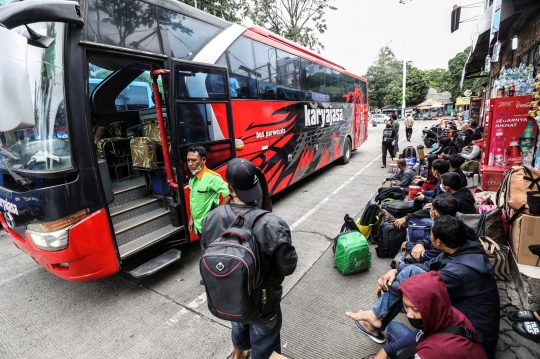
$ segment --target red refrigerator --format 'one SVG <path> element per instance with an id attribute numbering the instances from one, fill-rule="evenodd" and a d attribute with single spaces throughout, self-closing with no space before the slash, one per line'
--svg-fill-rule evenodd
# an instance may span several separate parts
<path id="1" fill-rule="evenodd" d="M 528 116 L 531 96 L 521 96 L 517 97 L 493 98 L 489 101 L 490 111 L 486 115 L 485 142 L 482 173 L 482 190 L 496 191 L 509 168 L 516 165 L 524 165 L 532 167 L 537 134 L 538 130 L 534 119 Z"/>

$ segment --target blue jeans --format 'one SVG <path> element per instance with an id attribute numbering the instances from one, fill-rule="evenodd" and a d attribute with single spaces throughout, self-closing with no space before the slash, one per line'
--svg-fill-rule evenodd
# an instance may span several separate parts
<path id="1" fill-rule="evenodd" d="M 406 280 L 414 275 L 424 273 L 425 271 L 417 266 L 413 265 L 408 265 L 397 275 L 388 292 L 383 292 L 382 296 L 377 301 L 373 307 L 372 310 L 377 317 L 383 322 L 380 328 L 376 328 L 377 330 L 384 331 L 388 325 L 399 313 L 403 307 L 401 295 L 398 290 L 399 286 Z"/>
<path id="2" fill-rule="evenodd" d="M 274 351 L 281 355 L 280 335 L 280 331 L 282 324 L 282 314 L 279 306 L 274 312 L 262 319 L 261 323 L 256 325 L 247 325 L 240 323 L 232 322 L 232 330 L 231 334 L 233 346 L 239 350 L 245 350 L 252 349 L 251 359 L 268 359 Z"/>
<path id="3" fill-rule="evenodd" d="M 405 325 L 399 322 L 392 322 L 388 324 L 387 333 L 387 338 L 388 344 L 384 346 L 384 350 L 390 358 L 394 358 L 397 356 L 398 352 L 408 347 L 416 342 L 416 336 L 418 332 L 417 330 L 414 331 L 410 329 Z"/>

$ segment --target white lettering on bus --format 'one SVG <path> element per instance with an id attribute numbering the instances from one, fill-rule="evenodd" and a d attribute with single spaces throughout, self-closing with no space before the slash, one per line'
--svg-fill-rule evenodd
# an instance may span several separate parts
<path id="1" fill-rule="evenodd" d="M 304 105 L 305 127 L 321 125 L 319 126 L 323 128 L 326 124 L 331 125 L 335 122 L 343 120 L 343 114 L 342 109 L 337 109 L 329 108 L 325 109 L 318 108 L 314 109 L 307 106 L 309 105 Z"/>
<path id="2" fill-rule="evenodd" d="M 0 198 L 0 207 L 2 207 L 4 211 L 6 211 L 12 213 L 19 216 L 17 206 L 14 204 L 5 200 Z"/>

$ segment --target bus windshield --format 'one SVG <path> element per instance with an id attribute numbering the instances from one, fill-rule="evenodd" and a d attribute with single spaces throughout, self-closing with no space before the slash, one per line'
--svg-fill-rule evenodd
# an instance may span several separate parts
<path id="1" fill-rule="evenodd" d="M 35 127 L 29 129 L 0 132 L 1 145 L 0 150 L 0 168 L 7 166 L 12 169 L 26 171 L 57 171 L 72 167 L 71 160 L 69 139 L 64 104 L 64 81 L 63 52 L 64 24 L 49 22 L 28 25 L 37 33 L 51 37 L 55 39 L 54 43 L 47 49 L 29 46 L 27 56 L 28 72 L 35 119 Z M 13 30 L 20 33 L 26 31 L 24 26 Z"/>

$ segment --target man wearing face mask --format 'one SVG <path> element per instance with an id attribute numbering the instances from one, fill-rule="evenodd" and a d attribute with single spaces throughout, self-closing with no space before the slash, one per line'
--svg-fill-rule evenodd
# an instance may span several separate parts
<path id="1" fill-rule="evenodd" d="M 385 342 L 386 338 L 383 332 L 391 321 L 400 313 L 403 304 L 398 288 L 405 280 L 416 275 L 434 270 L 440 274 L 446 286 L 452 305 L 469 319 L 477 332 L 482 334 L 484 338 L 483 346 L 488 358 L 493 358 L 499 334 L 500 314 L 498 289 L 493 273 L 493 269 L 482 245 L 478 242 L 468 241 L 462 223 L 457 219 L 451 216 L 442 216 L 434 219 L 430 237 L 433 247 L 443 252 L 437 257 L 424 263 L 406 264 L 402 263 L 382 276 L 378 281 L 376 292 L 378 299 L 372 309 L 355 313 L 347 312 L 347 316 L 354 320 L 355 327 L 376 342 L 381 344 Z M 411 333 L 385 347 L 384 350 L 388 357 L 395 357 L 398 351 L 407 347 L 415 341 L 415 334 Z"/>
<path id="2" fill-rule="evenodd" d="M 192 176 L 189 181 L 190 195 L 190 206 L 191 216 L 189 220 L 188 227 L 190 233 L 195 233 L 200 238 L 203 220 L 210 211 L 219 205 L 219 195 L 223 196 L 223 204 L 228 204 L 231 200 L 229 189 L 227 184 L 220 175 L 206 167 L 206 149 L 201 146 L 193 146 L 188 149 L 187 158 L 187 164 Z"/>
<path id="3" fill-rule="evenodd" d="M 463 313 L 453 307 L 445 284 L 440 274 L 434 270 L 426 273 L 417 275 L 406 280 L 398 289 L 407 318 L 411 326 L 418 330 L 413 331 L 400 322 L 392 322 L 388 325 L 387 334 L 390 345 L 414 334 L 415 339 L 407 349 L 397 355 L 397 359 L 414 358 L 428 359 L 433 358 L 438 359 L 463 358 L 467 357 L 480 359 L 487 358 L 481 344 L 477 341 L 481 340 L 470 321 Z M 376 359 L 394 357 L 393 353 L 390 349 L 388 354 L 384 347 L 377 355 L 369 356 L 365 359 Z"/>

